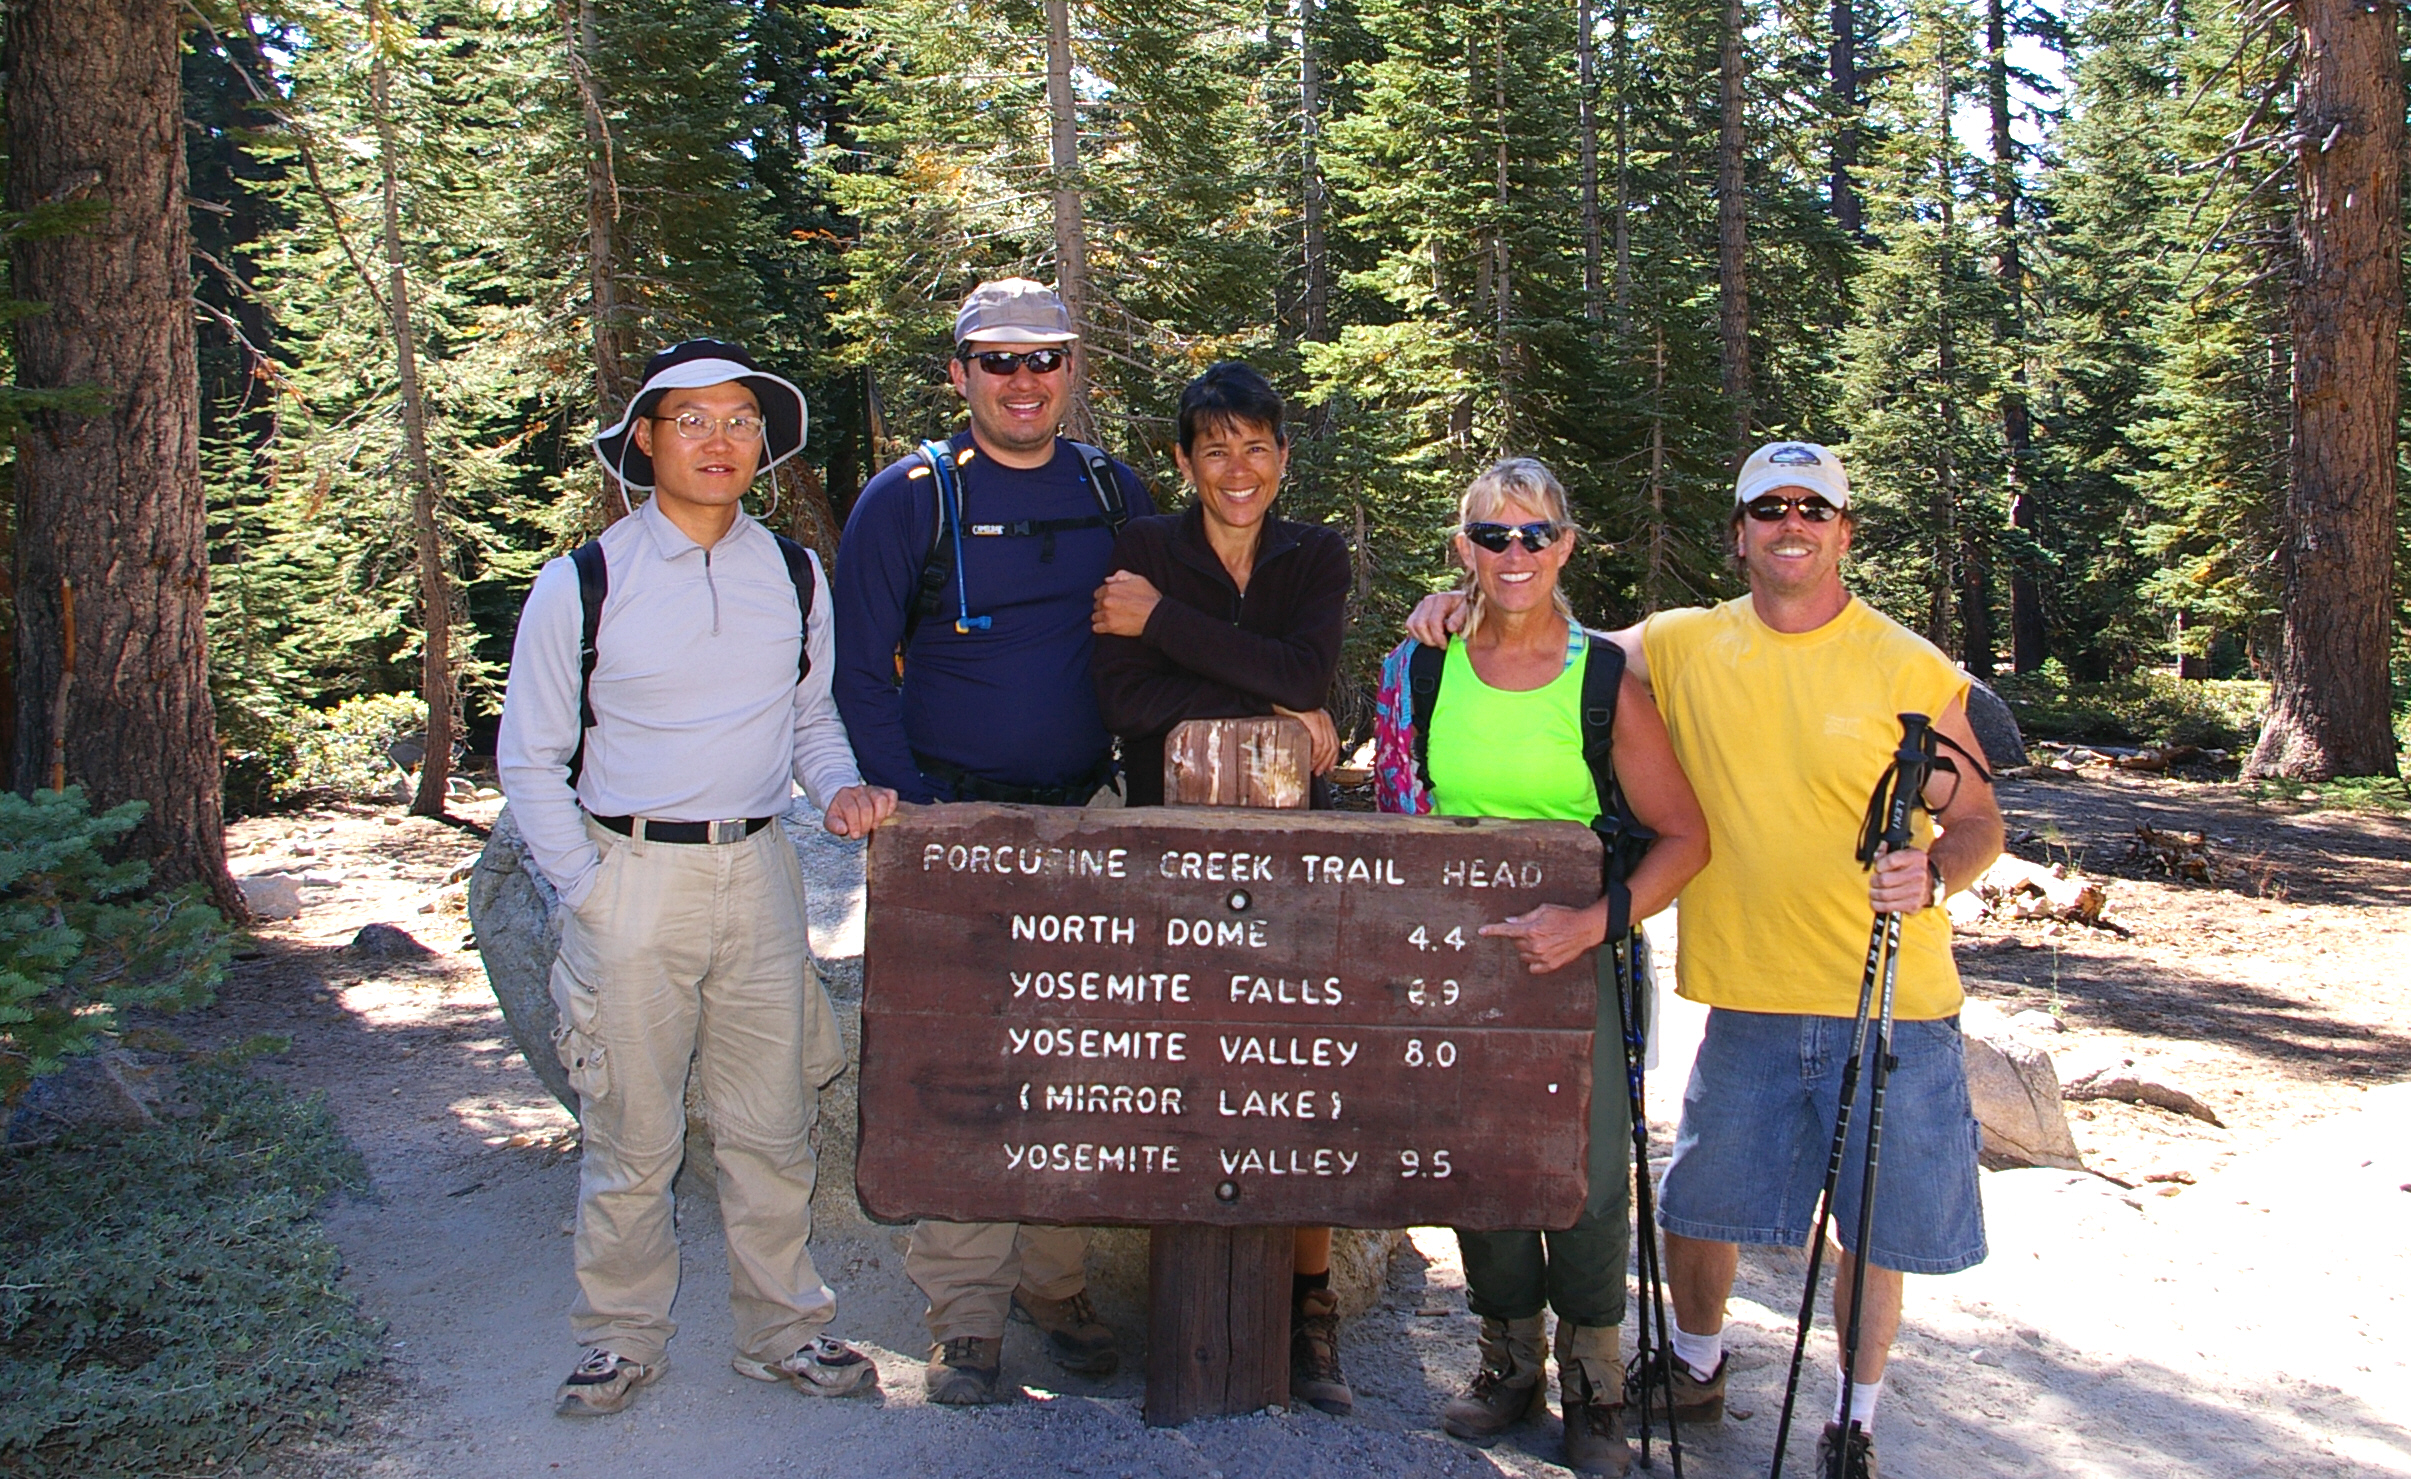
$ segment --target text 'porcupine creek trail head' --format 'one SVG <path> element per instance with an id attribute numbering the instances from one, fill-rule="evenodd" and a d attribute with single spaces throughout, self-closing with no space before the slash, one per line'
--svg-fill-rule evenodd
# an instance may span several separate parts
<path id="1" fill-rule="evenodd" d="M 1570 1226 L 1583 1203 L 1596 985 L 1591 953 L 1551 975 L 1532 976 L 1508 942 L 1476 930 L 1545 902 L 1584 907 L 1599 895 L 1599 843 L 1577 824 L 1171 808 L 1134 811 L 966 804 L 902 809 L 870 846 L 857 1183 L 863 1206 L 881 1220 L 1461 1226 L 1482 1229 Z"/>

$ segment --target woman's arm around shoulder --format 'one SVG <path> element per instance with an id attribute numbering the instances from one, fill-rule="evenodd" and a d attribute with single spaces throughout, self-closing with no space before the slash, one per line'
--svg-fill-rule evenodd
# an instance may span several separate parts
<path id="1" fill-rule="evenodd" d="M 1710 860 L 1710 841 L 1703 809 L 1673 750 L 1665 725 L 1643 681 L 1628 668 L 1622 678 L 1613 731 L 1613 760 L 1621 788 L 1636 820 L 1657 836 L 1627 884 L 1631 893 L 1631 915 L 1635 922 L 1661 911 Z"/>

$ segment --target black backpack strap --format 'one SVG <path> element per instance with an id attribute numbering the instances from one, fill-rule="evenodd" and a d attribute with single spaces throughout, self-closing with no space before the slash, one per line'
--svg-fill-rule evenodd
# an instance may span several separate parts
<path id="1" fill-rule="evenodd" d="M 1417 643 L 1408 656 L 1407 679 L 1411 700 L 1412 758 L 1417 778 L 1428 798 L 1432 790 L 1428 756 L 1431 720 L 1436 710 L 1436 701 L 1445 667 L 1445 649 Z"/>
<path id="2" fill-rule="evenodd" d="M 1129 519 L 1125 491 L 1109 457 L 1101 448 L 1074 440 L 1071 445 L 1080 459 L 1092 491 L 1104 514 L 1107 526 L 1117 535 Z"/>
<path id="3" fill-rule="evenodd" d="M 797 683 L 801 684 L 809 673 L 809 624 L 814 605 L 814 582 L 809 557 L 803 545 L 787 537 L 773 532 L 773 536 L 796 592 L 798 606 L 802 646 L 799 651 Z"/>
<path id="4" fill-rule="evenodd" d="M 959 468 L 950 443 L 942 440 L 925 440 L 914 454 L 924 462 L 932 485 L 936 511 L 931 544 L 924 557 L 917 588 L 906 612 L 900 648 L 908 648 L 921 621 L 941 610 L 945 589 L 954 579 L 954 544 L 949 536 L 960 511 Z"/>
<path id="5" fill-rule="evenodd" d="M 1603 892 L 1609 901 L 1608 941 L 1620 940 L 1632 927 L 1629 892 L 1625 881 L 1655 836 L 1631 816 L 1614 773 L 1612 750 L 1614 720 L 1626 661 L 1624 650 L 1610 639 L 1586 632 L 1580 715 L 1584 757 L 1593 777 L 1600 811 L 1592 826 L 1602 842 Z"/>
<path id="6" fill-rule="evenodd" d="M 598 540 L 573 549 L 570 556 L 579 581 L 581 609 L 579 704 L 580 732 L 578 743 L 568 763 L 569 783 L 573 791 L 582 773 L 586 734 L 597 722 L 591 701 L 591 684 L 598 657 L 597 643 L 602 611 L 608 591 L 607 560 Z"/>

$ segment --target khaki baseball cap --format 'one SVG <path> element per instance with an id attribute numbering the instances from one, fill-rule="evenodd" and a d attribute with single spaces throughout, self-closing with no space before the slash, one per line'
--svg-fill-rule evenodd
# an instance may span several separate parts
<path id="1" fill-rule="evenodd" d="M 1823 445 L 1796 441 L 1784 441 L 1763 445 L 1746 459 L 1736 478 L 1733 507 L 1737 510 L 1761 496 L 1783 487 L 1799 487 L 1820 495 L 1837 508 L 1849 507 L 1849 479 L 1837 454 Z"/>
<path id="2" fill-rule="evenodd" d="M 958 346 L 973 340 L 1001 343 L 1060 344 L 1078 340 L 1067 309 L 1055 290 L 1026 278 L 1009 278 L 980 284 L 963 301 L 955 321 L 954 340 Z"/>

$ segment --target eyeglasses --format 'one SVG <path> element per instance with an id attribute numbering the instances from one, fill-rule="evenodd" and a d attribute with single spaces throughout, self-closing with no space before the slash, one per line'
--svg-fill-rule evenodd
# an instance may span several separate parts
<path id="1" fill-rule="evenodd" d="M 1471 522 L 1464 525 L 1461 531 L 1466 538 L 1479 547 L 1494 554 L 1504 553 L 1512 542 L 1520 542 L 1527 552 L 1535 553 L 1555 542 L 1565 531 L 1565 526 L 1553 521 L 1535 521 L 1515 526 L 1492 522 Z"/>
<path id="2" fill-rule="evenodd" d="M 1794 499 L 1768 494 L 1752 500 L 1744 506 L 1744 511 L 1752 520 L 1763 523 L 1779 523 L 1795 509 L 1804 521 L 1819 524 L 1831 521 L 1841 513 L 1840 509 L 1822 497 L 1814 494 Z"/>
<path id="3" fill-rule="evenodd" d="M 669 418 L 657 417 L 651 419 L 670 421 L 680 438 L 689 441 L 702 441 L 711 437 L 716 430 L 724 429 L 731 440 L 740 443 L 752 443 L 760 440 L 764 433 L 765 421 L 756 413 L 740 413 L 725 417 L 713 417 L 690 411 Z"/>
<path id="4" fill-rule="evenodd" d="M 1041 375 L 1052 373 L 1062 367 L 1068 356 L 1068 351 L 1057 346 L 1020 352 L 994 350 L 986 351 L 960 351 L 957 357 L 966 363 L 977 363 L 986 373 L 1001 378 L 1009 377 L 1025 366 L 1034 374 Z"/>

